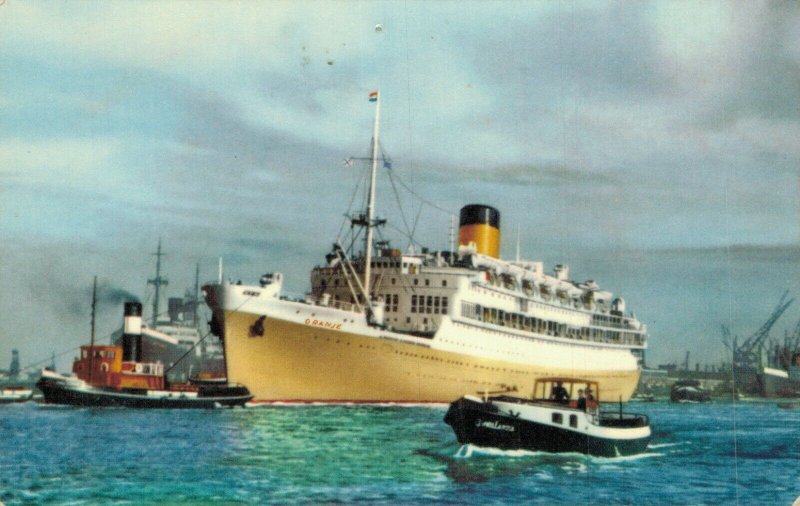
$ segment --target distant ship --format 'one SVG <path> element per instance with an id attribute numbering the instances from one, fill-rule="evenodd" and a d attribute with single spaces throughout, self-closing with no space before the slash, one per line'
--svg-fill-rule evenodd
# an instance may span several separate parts
<path id="1" fill-rule="evenodd" d="M 670 401 L 680 403 L 698 403 L 711 401 L 711 397 L 698 380 L 687 379 L 677 381 L 671 386 L 670 395 Z"/>
<path id="2" fill-rule="evenodd" d="M 375 184 L 379 145 L 379 98 L 373 94 L 376 104 L 367 208 L 351 217 L 353 240 L 347 249 L 337 241 L 323 264 L 311 270 L 311 292 L 297 301 L 282 294 L 283 276 L 279 273 L 264 274 L 257 284 L 221 282 L 202 287 L 212 314 L 211 328 L 224 342 L 228 379 L 248 386 L 256 401 L 399 402 L 450 402 L 464 395 L 483 391 L 528 393 L 537 379 L 555 376 L 579 377 L 600 384 L 602 402 L 628 401 L 638 384 L 642 356 L 647 344 L 647 327 L 626 310 L 626 302 L 603 290 L 593 281 L 571 281 L 567 265 L 557 265 L 551 274 L 545 273 L 542 262 L 500 259 L 500 212 L 489 205 L 473 204 L 461 208 L 457 247 L 447 251 L 399 251 L 385 242 L 374 243 L 374 232 L 386 222 L 375 218 Z M 363 251 L 353 251 L 363 243 Z"/>
<path id="3" fill-rule="evenodd" d="M 199 314 L 199 267 L 196 272 L 196 278 L 194 291 L 187 290 L 185 297 L 169 297 L 167 313 L 162 314 L 160 309 L 161 295 L 161 288 L 169 283 L 161 274 L 161 258 L 163 254 L 160 240 L 158 244 L 155 277 L 147 281 L 155 287 L 152 305 L 152 315 L 148 324 L 143 323 L 141 331 L 142 339 L 142 360 L 149 362 L 160 362 L 165 365 L 166 375 L 170 381 L 183 382 L 193 378 L 221 378 L 225 376 L 224 361 L 222 345 L 217 337 L 202 333 Z M 122 345 L 123 329 L 119 329 L 112 336 L 112 342 Z"/>
<path id="4" fill-rule="evenodd" d="M 728 328 L 723 325 L 723 343 L 732 351 L 734 387 L 736 393 L 768 397 L 800 397 L 800 321 L 796 326 L 792 335 L 786 335 L 782 343 L 769 337 L 770 330 L 795 299 L 787 299 L 789 292 L 785 292 L 767 321 L 755 332 L 740 343 L 738 338 L 732 337 Z"/>
<path id="5" fill-rule="evenodd" d="M 0 404 L 13 403 L 26 402 L 33 399 L 33 390 L 20 386 L 8 386 L 0 388 Z"/>
<path id="6" fill-rule="evenodd" d="M 785 362 L 781 362 L 779 358 L 772 367 L 763 367 L 759 376 L 760 381 L 762 385 L 764 396 L 769 397 L 781 397 L 785 398 L 800 397 L 800 353 L 795 352 L 790 359 Z M 776 355 L 781 358 L 782 352 L 776 350 Z"/>

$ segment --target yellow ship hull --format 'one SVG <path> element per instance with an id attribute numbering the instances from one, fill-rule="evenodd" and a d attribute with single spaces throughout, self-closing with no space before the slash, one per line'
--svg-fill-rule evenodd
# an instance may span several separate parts
<path id="1" fill-rule="evenodd" d="M 471 355 L 440 350 L 394 339 L 359 335 L 336 329 L 327 329 L 271 318 L 264 324 L 263 335 L 252 336 L 253 314 L 230 312 L 225 315 L 225 350 L 228 381 L 244 384 L 253 393 L 255 402 L 450 402 L 466 394 L 506 391 L 522 395 L 530 395 L 536 378 L 564 376 L 596 381 L 600 384 L 600 401 L 607 402 L 628 401 L 639 381 L 640 370 L 616 371 L 562 369 L 481 358 Z"/>

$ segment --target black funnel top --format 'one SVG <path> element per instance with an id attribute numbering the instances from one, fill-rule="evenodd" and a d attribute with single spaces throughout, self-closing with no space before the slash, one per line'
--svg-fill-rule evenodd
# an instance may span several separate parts
<path id="1" fill-rule="evenodd" d="M 138 302 L 124 302 L 124 316 L 142 316 L 142 304 Z"/>
<path id="2" fill-rule="evenodd" d="M 479 204 L 471 204 L 463 207 L 460 212 L 460 219 L 459 226 L 478 224 L 487 224 L 499 229 L 500 227 L 500 214 L 498 210 L 490 206 Z"/>

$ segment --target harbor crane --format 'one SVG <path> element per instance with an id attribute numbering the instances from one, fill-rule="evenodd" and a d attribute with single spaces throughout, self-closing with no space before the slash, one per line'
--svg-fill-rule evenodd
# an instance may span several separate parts
<path id="1" fill-rule="evenodd" d="M 769 337 L 769 333 L 771 329 L 777 321 L 794 301 L 794 298 L 787 300 L 789 291 L 784 292 L 777 305 L 770 316 L 758 330 L 740 344 L 738 342 L 738 337 L 731 338 L 731 331 L 726 325 L 722 325 L 723 343 L 733 354 L 733 364 L 734 368 L 757 368 L 761 365 L 763 349 Z"/>

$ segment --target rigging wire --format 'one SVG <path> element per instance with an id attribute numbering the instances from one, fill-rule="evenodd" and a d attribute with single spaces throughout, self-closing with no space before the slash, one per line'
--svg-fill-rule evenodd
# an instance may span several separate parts
<path id="1" fill-rule="evenodd" d="M 20 372 L 29 370 L 53 360 L 54 358 L 58 358 L 78 350 L 84 345 L 79 345 L 58 353 L 52 354 L 50 357 L 32 362 L 23 367 L 20 368 Z M 113 345 L 112 339 L 114 335 L 119 329 L 105 335 L 97 340 L 96 346 L 100 346 L 102 342 L 108 341 L 109 345 Z M 165 309 L 165 311 L 156 315 L 159 317 L 167 315 L 169 311 Z M 157 330 L 157 328 L 152 328 L 146 325 L 144 327 L 153 330 Z"/>
<path id="2" fill-rule="evenodd" d="M 446 214 L 449 216 L 454 214 L 453 212 L 443 208 L 436 204 L 426 199 L 415 192 L 397 175 L 390 175 L 390 177 L 397 177 L 400 184 L 404 188 L 412 195 L 424 204 L 426 204 L 433 208 Z"/>
<path id="3" fill-rule="evenodd" d="M 165 375 L 176 366 L 197 347 L 201 343 L 208 337 L 213 334 L 210 329 L 205 335 L 196 342 L 179 358 L 168 368 L 162 373 Z"/>
<path id="4" fill-rule="evenodd" d="M 387 170 L 394 197 L 405 232 L 396 227 L 391 227 L 408 239 L 411 244 L 419 244 L 414 238 L 423 211 L 426 205 L 451 217 L 454 213 L 425 198 L 413 190 L 392 168 L 392 162 L 381 144 L 379 145 L 383 167 Z M 359 192 L 363 190 L 362 208 L 366 207 L 368 188 L 366 182 L 367 175 L 363 175 L 359 180 L 352 194 L 345 217 L 337 235 L 337 243 L 342 240 L 348 222 L 352 223 L 353 218 L 351 215 L 354 203 Z M 409 218 L 405 211 L 398 186 L 405 190 L 410 195 L 420 203 L 413 224 L 409 224 Z M 345 165 L 352 167 L 354 161 L 372 160 L 370 158 L 350 157 L 345 160 Z M 351 225 L 350 249 L 351 254 L 359 234 L 353 234 Z"/>
<path id="5" fill-rule="evenodd" d="M 365 187 L 366 185 L 366 174 L 362 174 L 354 188 L 353 192 L 341 225 L 336 237 L 336 243 L 341 242 L 346 229 L 348 222 L 352 223 L 352 218 L 350 214 L 353 208 L 354 202 L 362 187 L 362 182 Z M 352 238 L 351 237 L 350 250 L 356 241 L 356 237 Z M 350 167 L 350 162 L 354 159 L 350 158 L 346 160 L 346 164 Z M 362 204 L 363 202 L 363 195 L 362 197 Z"/>
<path id="6" fill-rule="evenodd" d="M 406 218 L 396 185 L 393 177 L 392 176 L 391 171 L 389 171 L 390 176 L 389 178 L 392 188 L 395 199 L 404 225 L 409 238 L 413 237 L 412 231 L 410 227 Z"/>
<path id="7" fill-rule="evenodd" d="M 382 149 L 382 157 L 385 162 L 389 161 L 389 166 L 384 166 L 388 173 L 390 183 L 403 226 L 405 230 L 399 228 L 388 224 L 391 228 L 399 233 L 409 240 L 410 244 L 419 244 L 414 237 L 423 212 L 426 206 L 441 212 L 445 214 L 449 217 L 454 215 L 454 213 L 423 197 L 413 190 L 394 170 L 390 168 L 391 163 L 388 157 Z M 421 204 L 417 210 L 413 223 L 409 223 L 409 218 L 404 210 L 403 204 L 398 187 L 403 189 Z M 366 175 L 360 179 L 360 180 L 353 193 L 350 200 L 348 209 L 337 236 L 337 240 L 341 240 L 347 224 L 351 219 L 350 214 L 353 209 L 353 205 L 359 192 L 363 189 L 362 183 L 365 183 Z M 352 243 L 356 242 L 357 236 L 351 238 Z"/>

